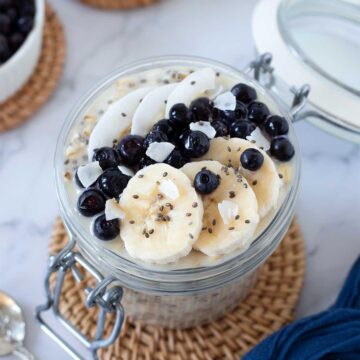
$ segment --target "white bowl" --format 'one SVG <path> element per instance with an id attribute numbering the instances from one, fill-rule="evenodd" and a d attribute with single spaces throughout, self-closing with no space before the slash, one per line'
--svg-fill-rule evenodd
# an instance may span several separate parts
<path id="1" fill-rule="evenodd" d="M 24 42 L 11 58 L 2 65 L 0 65 L 0 103 L 3 102 L 16 93 L 28 80 L 34 71 L 38 62 L 41 53 L 43 33 L 45 14 L 45 9 L 44 0 L 35 0 L 36 8 L 34 26 Z"/>

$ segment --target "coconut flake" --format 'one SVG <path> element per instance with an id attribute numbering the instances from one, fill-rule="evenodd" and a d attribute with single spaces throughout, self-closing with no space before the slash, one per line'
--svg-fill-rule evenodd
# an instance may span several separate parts
<path id="1" fill-rule="evenodd" d="M 257 127 L 250 135 L 246 137 L 247 140 L 252 142 L 256 144 L 256 146 L 265 151 L 269 150 L 270 148 L 270 143 L 266 137 L 262 134 L 261 130 Z"/>
<path id="2" fill-rule="evenodd" d="M 218 109 L 223 111 L 227 110 L 231 110 L 231 111 L 235 110 L 236 106 L 236 97 L 229 91 L 226 92 L 221 94 L 216 97 L 214 101 L 214 107 Z"/>
<path id="3" fill-rule="evenodd" d="M 174 149 L 175 147 L 174 145 L 168 142 L 154 142 L 152 143 L 151 143 L 146 151 L 146 155 L 157 162 L 163 162 L 170 154 Z"/>
<path id="4" fill-rule="evenodd" d="M 218 209 L 223 221 L 225 225 L 229 224 L 231 220 L 235 219 L 235 218 L 238 214 L 239 209 L 237 204 L 231 201 L 227 200 L 224 200 L 220 203 L 218 203 Z"/>
<path id="5" fill-rule="evenodd" d="M 198 121 L 200 122 L 191 123 L 190 126 L 190 130 L 195 131 L 200 131 L 204 133 L 210 139 L 214 138 L 216 134 L 216 130 L 211 126 L 210 122 L 204 121 Z"/>
<path id="6" fill-rule="evenodd" d="M 133 171 L 129 168 L 125 166 L 121 165 L 119 165 L 118 168 L 120 170 L 122 174 L 132 177 L 135 175 Z"/>
<path id="7" fill-rule="evenodd" d="M 101 167 L 100 166 L 98 161 L 95 161 L 79 167 L 77 171 L 77 174 L 79 179 L 81 183 L 84 187 L 88 187 L 94 183 L 102 173 L 103 171 Z"/>
<path id="8" fill-rule="evenodd" d="M 115 219 L 125 219 L 125 214 L 120 207 L 116 200 L 114 198 L 106 201 L 105 206 L 105 217 L 107 221 L 109 221 Z"/>
<path id="9" fill-rule="evenodd" d="M 163 194 L 172 200 L 174 200 L 178 198 L 179 196 L 179 191 L 176 185 L 173 181 L 169 180 L 162 180 L 160 184 L 159 189 Z"/>

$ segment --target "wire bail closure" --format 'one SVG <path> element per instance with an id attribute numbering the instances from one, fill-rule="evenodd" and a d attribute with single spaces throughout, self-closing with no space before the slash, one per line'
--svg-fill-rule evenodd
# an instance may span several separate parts
<path id="1" fill-rule="evenodd" d="M 272 65 L 272 61 L 273 57 L 271 53 L 267 52 L 258 56 L 255 60 L 252 61 L 245 67 L 244 72 L 251 76 L 262 85 L 269 89 L 271 89 L 276 84 L 274 73 L 274 68 Z M 293 95 L 293 97 L 289 111 L 292 117 L 292 122 L 296 122 L 304 118 L 301 114 L 301 110 L 305 107 L 311 89 L 309 84 L 305 84 L 300 87 L 301 88 L 291 87 L 290 91 Z"/>
<path id="2" fill-rule="evenodd" d="M 75 245 L 75 241 L 71 235 L 69 235 L 69 242 L 60 253 L 55 256 L 50 257 L 47 271 L 44 283 L 46 298 L 46 302 L 42 305 L 37 306 L 35 313 L 36 318 L 44 332 L 46 333 L 62 347 L 67 353 L 75 359 L 80 360 L 84 359 L 78 352 L 55 331 L 44 318 L 43 314 L 51 310 L 54 316 L 70 333 L 76 337 L 91 354 L 92 358 L 98 360 L 97 350 L 113 344 L 120 334 L 124 319 L 124 310 L 121 304 L 123 293 L 122 286 L 116 285 L 117 279 L 113 277 L 104 278 L 80 253 L 74 250 Z M 79 265 L 91 274 L 96 279 L 96 284 L 93 288 L 88 285 L 84 290 L 86 297 L 85 305 L 89 308 L 98 306 L 99 312 L 95 337 L 91 340 L 83 334 L 75 327 L 61 314 L 59 306 L 61 293 L 65 278 L 66 273 L 71 272 L 77 283 L 83 282 L 84 277 L 78 266 Z M 112 331 L 108 337 L 104 339 L 105 320 L 108 313 L 115 313 L 115 320 Z M 56 282 L 53 290 L 50 286 L 50 279 L 51 275 L 56 273 Z"/>

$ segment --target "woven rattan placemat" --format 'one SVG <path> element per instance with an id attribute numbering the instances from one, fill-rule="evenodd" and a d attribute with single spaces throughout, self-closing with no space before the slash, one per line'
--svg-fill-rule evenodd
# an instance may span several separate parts
<path id="1" fill-rule="evenodd" d="M 286 236 L 279 247 L 263 266 L 256 284 L 246 299 L 233 311 L 224 317 L 212 323 L 186 330 L 173 330 L 144 325 L 138 322 L 126 319 L 120 339 L 111 347 L 101 350 L 100 358 L 108 360 L 123 359 L 195 360 L 238 359 L 247 352 L 260 341 L 284 325 L 292 321 L 296 304 L 302 287 L 305 267 L 305 249 L 303 237 L 296 221 L 294 220 Z M 64 315 L 89 336 L 94 336 L 96 327 L 97 312 L 94 308 L 84 309 L 84 293 L 82 287 L 69 275 L 65 281 L 60 308 Z M 50 247 L 50 252 L 54 254 L 60 251 L 65 245 L 67 238 L 62 222 L 58 219 L 55 225 Z"/>
<path id="2" fill-rule="evenodd" d="M 19 91 L 6 101 L 0 104 L 0 131 L 5 131 L 11 129 L 20 125 L 39 109 L 48 99 L 52 94 L 56 87 L 60 79 L 64 65 L 65 55 L 65 41 L 63 29 L 58 16 L 48 3 L 46 6 L 46 18 L 44 30 L 42 50 L 38 64 L 33 74 L 27 82 Z"/>
<path id="3" fill-rule="evenodd" d="M 143 6 L 147 6 L 152 4 L 158 1 L 159 0 L 80 0 L 82 3 L 96 7 L 104 9 L 129 9 Z"/>

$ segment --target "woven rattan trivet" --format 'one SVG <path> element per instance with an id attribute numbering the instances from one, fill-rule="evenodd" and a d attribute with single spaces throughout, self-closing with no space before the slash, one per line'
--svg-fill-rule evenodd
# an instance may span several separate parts
<path id="1" fill-rule="evenodd" d="M 15 94 L 11 98 L 0 104 L 0 131 L 5 131 L 18 126 L 26 120 L 44 104 L 52 94 L 56 87 L 60 79 L 64 64 L 65 54 L 65 44 L 64 33 L 59 18 L 48 3 L 46 6 L 46 19 L 44 29 L 42 50 L 38 64 L 33 74 L 24 86 Z"/>
<path id="2" fill-rule="evenodd" d="M 191 359 L 195 360 L 238 359 L 264 338 L 292 320 L 303 282 L 305 263 L 304 241 L 298 223 L 294 220 L 285 238 L 279 247 L 264 265 L 260 273 L 257 283 L 246 299 L 232 312 L 215 322 L 187 330 L 172 330 L 148 326 L 126 319 L 120 339 L 111 347 L 101 350 L 100 358 L 108 360 L 123 359 L 159 359 L 184 360 Z M 97 312 L 94 308 L 84 309 L 84 293 L 81 286 L 75 283 L 73 277 L 69 275 L 65 281 L 60 308 L 63 314 L 75 325 L 89 336 L 94 336 L 96 326 Z M 50 248 L 52 254 L 59 252 L 65 245 L 67 237 L 61 221 L 57 220 L 52 237 Z"/>
<path id="3" fill-rule="evenodd" d="M 159 0 L 81 0 L 82 3 L 92 6 L 104 9 L 128 9 L 145 6 L 148 6 L 158 1 Z"/>

